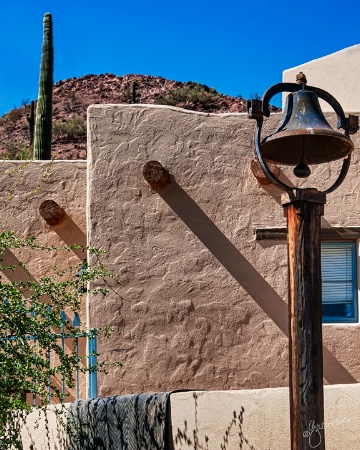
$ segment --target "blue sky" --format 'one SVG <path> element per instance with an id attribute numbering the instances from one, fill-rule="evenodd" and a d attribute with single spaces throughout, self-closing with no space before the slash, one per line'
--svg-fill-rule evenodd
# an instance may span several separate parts
<path id="1" fill-rule="evenodd" d="M 270 85 L 280 82 L 283 70 L 326 55 L 350 46 L 360 43 L 360 2 L 356 0 L 339 2 L 334 0 L 292 1 L 259 0 L 255 1 L 231 0 L 184 0 L 175 2 L 171 0 L 122 0 L 118 1 L 100 0 L 74 1 L 64 0 L 0 0 L 0 115 L 20 104 L 23 99 L 36 99 L 42 38 L 42 19 L 45 12 L 49 12 L 53 15 L 55 58 L 54 81 L 87 74 L 113 73 L 119 76 L 130 73 L 161 76 L 180 81 L 195 81 L 213 87 L 221 93 L 246 97 L 255 92 L 262 94 Z"/>

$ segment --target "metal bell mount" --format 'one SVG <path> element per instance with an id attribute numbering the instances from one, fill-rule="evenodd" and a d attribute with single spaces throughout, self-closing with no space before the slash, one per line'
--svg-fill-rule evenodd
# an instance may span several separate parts
<path id="1" fill-rule="evenodd" d="M 262 100 L 248 100 L 248 107 L 249 117 L 256 119 L 257 123 L 255 137 L 255 152 L 264 173 L 268 179 L 282 190 L 291 191 L 293 187 L 288 186 L 272 173 L 268 166 L 267 161 L 285 165 L 295 166 L 294 173 L 297 177 L 302 178 L 308 177 L 311 173 L 309 164 L 318 164 L 343 159 L 342 169 L 337 180 L 325 193 L 333 192 L 343 181 L 349 168 L 351 156 L 354 146 L 348 135 L 358 132 L 358 116 L 345 117 L 344 111 L 336 99 L 324 90 L 310 86 L 306 86 L 306 77 L 301 72 L 297 77 L 299 83 L 280 83 L 273 86 L 265 92 Z M 272 97 L 280 92 L 290 92 L 286 100 L 282 121 L 277 131 L 261 140 L 261 131 L 264 117 L 270 117 L 269 103 Z M 319 103 L 319 98 L 325 100 L 334 110 L 337 115 L 337 129 L 343 129 L 344 133 L 333 129 L 326 120 Z"/>

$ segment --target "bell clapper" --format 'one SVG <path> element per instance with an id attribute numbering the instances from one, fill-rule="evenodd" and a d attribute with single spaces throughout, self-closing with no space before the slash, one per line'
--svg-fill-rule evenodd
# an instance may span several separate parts
<path id="1" fill-rule="evenodd" d="M 303 152 L 301 161 L 299 162 L 293 170 L 294 175 L 299 178 L 306 178 L 311 175 L 311 171 L 305 159 L 305 149 L 304 136 L 302 140 L 302 144 Z"/>
<path id="2" fill-rule="evenodd" d="M 311 170 L 303 158 L 293 170 L 294 175 L 299 178 L 306 178 L 311 175 Z"/>

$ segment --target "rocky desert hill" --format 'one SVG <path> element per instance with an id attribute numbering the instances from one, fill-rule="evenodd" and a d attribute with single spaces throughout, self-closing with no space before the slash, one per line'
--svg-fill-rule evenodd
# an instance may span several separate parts
<path id="1" fill-rule="evenodd" d="M 92 104 L 104 104 L 135 103 L 171 105 L 191 110 L 211 113 L 242 112 L 246 111 L 246 101 L 240 97 L 233 97 L 221 94 L 211 88 L 194 82 L 179 82 L 155 76 L 132 75 L 118 76 L 109 73 L 104 75 L 86 75 L 79 78 L 73 78 L 60 81 L 53 85 L 53 138 L 52 142 L 53 156 L 57 159 L 86 159 L 86 115 L 87 107 Z M 28 159 L 32 153 L 29 144 L 29 123 L 27 119 L 30 113 L 31 106 L 29 101 L 23 99 L 22 106 L 12 110 L 0 118 L 0 151 L 2 158 L 13 159 Z"/>

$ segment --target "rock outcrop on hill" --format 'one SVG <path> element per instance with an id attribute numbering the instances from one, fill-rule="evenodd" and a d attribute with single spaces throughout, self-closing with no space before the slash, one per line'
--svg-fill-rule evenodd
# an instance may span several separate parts
<path id="1" fill-rule="evenodd" d="M 103 75 L 86 75 L 79 78 L 71 78 L 57 82 L 53 88 L 53 129 L 52 152 L 56 159 L 86 159 L 86 115 L 87 107 L 92 104 L 105 104 L 134 103 L 171 105 L 191 110 L 211 113 L 242 112 L 246 111 L 246 101 L 241 97 L 233 97 L 219 93 L 212 88 L 193 82 L 180 82 L 154 76 L 134 75 L 117 76 L 109 73 Z M 20 107 L 12 110 L 0 118 L 0 151 L 3 158 L 14 159 L 26 159 L 32 155 L 29 146 L 29 125 L 27 117 L 30 113 L 30 102 L 25 100 Z"/>

